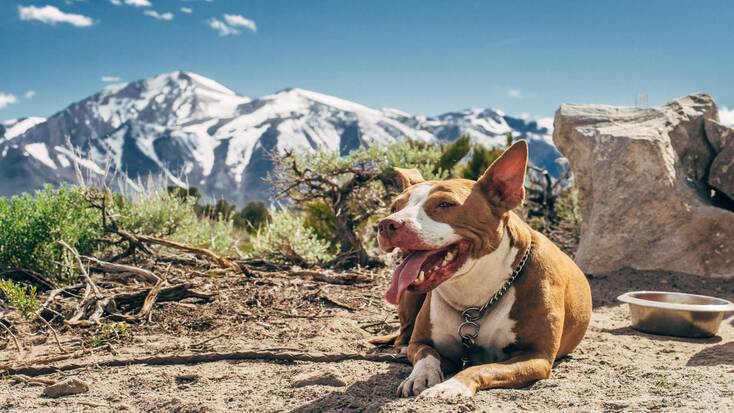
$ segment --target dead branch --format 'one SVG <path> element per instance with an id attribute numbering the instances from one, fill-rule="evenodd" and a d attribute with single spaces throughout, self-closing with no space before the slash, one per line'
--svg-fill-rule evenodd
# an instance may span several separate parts
<path id="1" fill-rule="evenodd" d="M 13 333 L 8 326 L 5 325 L 5 322 L 12 325 L 9 320 L 3 319 L 1 320 L 0 321 L 0 326 L 2 326 L 5 331 L 9 334 L 14 342 L 16 348 L 18 352 L 22 354 L 22 347 L 19 342 L 17 338 Z"/>
<path id="2" fill-rule="evenodd" d="M 76 259 L 83 277 L 85 281 L 97 298 L 101 298 L 102 296 L 100 291 L 98 287 L 94 283 L 88 273 L 85 267 L 77 250 L 61 240 L 58 240 L 57 243 L 72 253 Z"/>
<path id="3" fill-rule="evenodd" d="M 323 282 L 328 284 L 341 285 L 366 284 L 372 282 L 369 278 L 356 274 L 349 274 L 341 276 L 336 276 L 317 271 L 312 271 L 304 270 L 302 271 L 296 271 L 288 273 L 289 276 L 294 276 L 306 278 L 315 281 Z"/>
<path id="4" fill-rule="evenodd" d="M 98 367 L 114 367 L 134 365 L 172 365 L 191 364 L 222 361 L 227 360 L 251 360 L 284 361 L 290 362 L 295 361 L 331 363 L 353 360 L 406 364 L 410 364 L 409 360 L 402 355 L 379 353 L 370 354 L 354 353 L 328 353 L 267 350 L 268 349 L 232 352 L 211 352 L 195 354 L 168 354 L 143 357 L 114 358 L 83 363 L 74 362 L 57 366 L 34 365 L 37 361 L 28 361 L 26 366 L 14 367 L 8 365 L 0 366 L 0 370 L 3 374 L 14 375 L 20 374 L 33 377 L 64 371 Z"/>
<path id="5" fill-rule="evenodd" d="M 128 292 L 118 294 L 110 298 L 109 312 L 110 318 L 127 321 L 135 321 L 148 314 L 156 302 L 178 301 L 188 298 L 196 298 L 206 301 L 210 301 L 214 294 L 206 294 L 193 290 L 190 283 L 183 283 L 163 288 L 161 282 L 152 288 L 140 290 L 132 293 Z M 130 316 L 113 311 L 121 308 L 128 309 L 128 313 L 134 311 L 134 309 L 141 308 L 136 316 Z M 148 307 L 145 306 L 148 301 Z"/>
<path id="6" fill-rule="evenodd" d="M 39 309 L 36 313 L 37 318 L 41 320 L 47 327 L 51 332 L 55 340 L 57 346 L 62 353 L 67 353 L 67 352 L 63 347 L 60 342 L 58 335 L 56 331 L 46 319 L 41 316 L 41 310 Z"/>
<path id="7" fill-rule="evenodd" d="M 131 273 L 137 275 L 146 282 L 153 283 L 157 283 L 162 279 L 150 271 L 142 268 L 141 268 L 128 265 L 113 263 L 100 260 L 93 257 L 83 256 L 82 258 L 95 264 L 96 268 L 106 272 L 127 273 Z"/>
<path id="8" fill-rule="evenodd" d="M 142 235 L 138 235 L 137 238 L 143 242 L 160 245 L 181 250 L 198 255 L 204 256 L 215 262 L 217 264 L 223 267 L 227 267 L 236 271 L 240 271 L 240 266 L 233 261 L 225 257 L 220 256 L 208 249 L 191 246 L 177 242 L 155 237 Z"/>

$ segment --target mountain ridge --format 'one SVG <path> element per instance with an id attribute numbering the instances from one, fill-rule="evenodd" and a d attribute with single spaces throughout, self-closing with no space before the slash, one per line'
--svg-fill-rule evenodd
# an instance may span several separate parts
<path id="1" fill-rule="evenodd" d="M 82 167 L 90 174 L 102 174 L 106 164 L 130 182 L 149 175 L 164 175 L 175 184 L 196 186 L 211 198 L 222 197 L 239 205 L 252 200 L 269 200 L 269 188 L 262 179 L 273 169 L 268 152 L 290 148 L 309 150 L 324 147 L 344 154 L 360 146 L 372 144 L 385 145 L 408 138 L 429 142 L 451 142 L 462 134 L 469 134 L 474 142 L 487 146 L 503 146 L 507 132 L 530 141 L 532 161 L 556 173 L 561 169 L 557 162 L 560 157 L 550 139 L 550 130 L 534 121 L 509 116 L 496 109 L 469 109 L 445 113 L 434 117 L 418 116 L 393 108 L 376 109 L 351 101 L 300 88 L 288 88 L 254 99 L 240 95 L 217 82 L 192 72 L 175 71 L 128 83 L 109 86 L 97 93 L 71 104 L 47 119 L 39 120 L 11 139 L 0 140 L 0 195 L 10 195 L 35 189 L 43 182 L 55 184 L 76 179 L 72 162 L 77 156 L 67 148 L 72 145 L 81 155 Z"/>

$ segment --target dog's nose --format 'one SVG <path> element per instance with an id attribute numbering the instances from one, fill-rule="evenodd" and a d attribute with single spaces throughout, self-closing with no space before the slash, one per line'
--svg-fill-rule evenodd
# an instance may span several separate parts
<path id="1" fill-rule="evenodd" d="M 380 221 L 378 225 L 378 232 L 382 235 L 389 238 L 394 234 L 396 230 L 403 226 L 402 222 L 392 219 L 387 218 Z"/>

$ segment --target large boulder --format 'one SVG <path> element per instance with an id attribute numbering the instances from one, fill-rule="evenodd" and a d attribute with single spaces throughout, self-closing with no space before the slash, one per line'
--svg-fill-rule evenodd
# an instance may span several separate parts
<path id="1" fill-rule="evenodd" d="M 563 104 L 556 113 L 553 140 L 563 155 L 568 158 L 579 192 L 582 214 L 581 237 L 575 260 L 586 273 L 602 273 L 625 268 L 644 270 L 667 270 L 706 276 L 734 276 L 734 214 L 731 200 L 719 195 L 714 198 L 714 188 L 732 198 L 734 186 L 734 167 L 732 163 L 734 148 L 731 130 L 720 124 L 715 103 L 709 95 L 693 94 L 656 108 L 623 107 Z"/>

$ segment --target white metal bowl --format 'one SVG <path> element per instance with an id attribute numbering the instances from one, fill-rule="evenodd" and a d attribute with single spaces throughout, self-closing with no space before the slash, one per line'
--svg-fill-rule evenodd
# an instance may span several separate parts
<path id="1" fill-rule="evenodd" d="M 727 300 L 708 296 L 673 292 L 651 291 L 636 291 L 623 294 L 618 297 L 619 301 L 629 304 L 632 327 L 641 331 L 656 334 L 674 336 L 698 338 L 709 337 L 716 335 L 725 314 L 734 311 L 734 303 Z"/>

